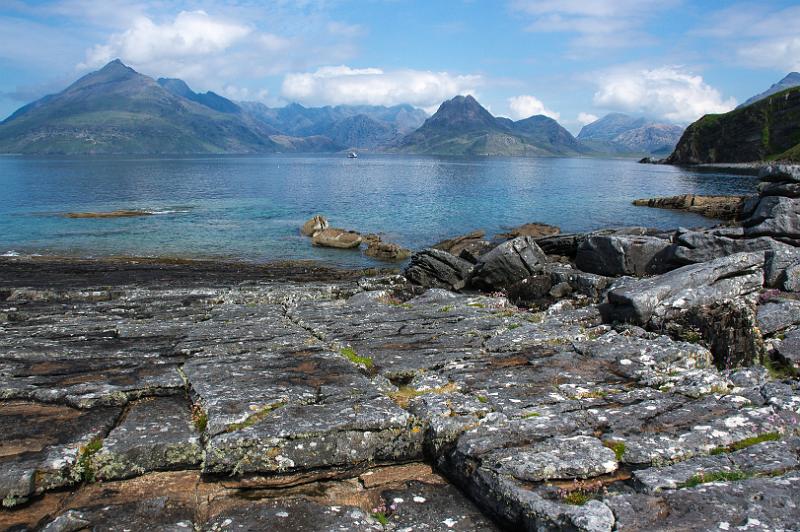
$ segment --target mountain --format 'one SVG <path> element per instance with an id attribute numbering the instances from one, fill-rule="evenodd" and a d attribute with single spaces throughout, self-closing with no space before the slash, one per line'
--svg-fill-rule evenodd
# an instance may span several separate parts
<path id="1" fill-rule="evenodd" d="M 384 146 L 420 126 L 427 116 L 424 112 L 409 105 L 386 106 L 353 106 L 345 105 L 310 108 L 294 103 L 281 108 L 270 108 L 258 102 L 240 102 L 241 107 L 256 119 L 284 134 L 298 136 L 321 135 L 330 137 L 333 141 L 345 147 L 370 149 Z"/>
<path id="2" fill-rule="evenodd" d="M 477 102 L 473 97 L 468 95 L 455 97 L 441 104 L 436 113 L 425 121 L 420 128 L 402 138 L 395 147 L 397 151 L 408 153 L 447 155 L 550 156 L 557 155 L 576 155 L 589 151 L 553 119 L 539 115 L 515 122 L 506 118 L 496 118 Z"/>
<path id="3" fill-rule="evenodd" d="M 158 84 L 174 94 L 178 95 L 217 111 L 224 113 L 241 113 L 241 108 L 232 101 L 217 94 L 211 91 L 204 93 L 197 93 L 191 90 L 183 80 L 171 78 L 159 78 L 157 81 Z"/>
<path id="4" fill-rule="evenodd" d="M 772 95 L 790 88 L 800 86 L 800 73 L 796 72 L 791 72 L 781 80 L 773 85 L 764 92 L 752 97 L 741 104 L 738 108 L 744 107 L 768 97 Z"/>
<path id="5" fill-rule="evenodd" d="M 219 112 L 166 90 L 151 78 L 143 76 L 116 59 L 98 71 L 86 75 L 58 94 L 47 96 L 20 109 L 0 124 L 0 152 L 49 154 L 112 153 L 141 154 L 175 153 L 270 152 L 280 149 L 264 131 L 248 126 L 241 118 Z"/>
<path id="6" fill-rule="evenodd" d="M 739 108 L 724 114 L 706 115 L 688 127 L 673 152 L 664 162 L 674 164 L 726 163 L 771 160 L 789 160 L 800 161 L 800 86 L 779 92 L 745 107 Z"/>
<path id="7" fill-rule="evenodd" d="M 577 137 L 579 141 L 599 152 L 622 155 L 629 154 L 663 154 L 670 153 L 677 143 L 683 132 L 683 127 L 653 122 L 641 117 L 633 117 L 620 113 L 611 113 L 590 124 L 583 127 Z"/>

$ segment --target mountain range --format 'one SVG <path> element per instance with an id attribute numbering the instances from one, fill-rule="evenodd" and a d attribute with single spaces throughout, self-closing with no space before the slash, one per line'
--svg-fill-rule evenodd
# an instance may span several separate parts
<path id="1" fill-rule="evenodd" d="M 791 72 L 777 83 L 773 84 L 770 88 L 763 92 L 750 98 L 736 108 L 742 108 L 764 99 L 774 94 L 784 91 L 784 90 L 800 86 L 800 73 L 796 72 Z"/>
<path id="2" fill-rule="evenodd" d="M 197 93 L 179 78 L 152 79 L 115 60 L 98 71 L 87 74 L 62 91 L 28 104 L 0 123 L 0 153 L 61 154 L 144 154 L 330 152 L 351 149 L 439 155 L 573 156 L 608 154 L 620 155 L 650 155 L 670 150 L 679 137 L 682 128 L 619 114 L 609 115 L 583 128 L 577 138 L 550 117 L 538 115 L 515 121 L 494 116 L 471 96 L 458 96 L 443 103 L 432 117 L 411 105 L 305 107 L 296 103 L 275 109 L 258 102 L 235 102 L 214 92 Z"/>
<path id="3" fill-rule="evenodd" d="M 576 138 L 595 151 L 622 155 L 627 154 L 634 154 L 667 155 L 672 151 L 683 133 L 683 128 L 679 126 L 654 122 L 641 117 L 637 118 L 620 113 L 612 113 L 583 127 Z"/>

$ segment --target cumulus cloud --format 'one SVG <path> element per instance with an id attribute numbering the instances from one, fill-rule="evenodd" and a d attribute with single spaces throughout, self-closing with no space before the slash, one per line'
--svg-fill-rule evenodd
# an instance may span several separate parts
<path id="1" fill-rule="evenodd" d="M 547 109 L 543 103 L 537 97 L 530 95 L 520 95 L 508 99 L 508 105 L 513 119 L 522 119 L 537 115 L 544 115 L 556 120 L 560 120 L 560 114 L 554 111 Z"/>
<path id="2" fill-rule="evenodd" d="M 598 89 L 594 96 L 594 102 L 598 107 L 656 117 L 677 123 L 689 123 L 708 113 L 724 113 L 735 107 L 736 102 L 733 98 L 723 99 L 719 91 L 707 84 L 701 76 L 691 74 L 677 67 L 663 67 L 655 69 L 629 70 L 619 70 L 608 72 L 600 76 Z"/>
<path id="3" fill-rule="evenodd" d="M 678 0 L 512 0 L 511 5 L 512 9 L 530 16 L 532 20 L 527 29 L 534 32 L 567 33 L 577 34 L 571 44 L 586 49 L 640 46 L 653 39 L 641 30 L 648 20 L 662 10 L 673 4 Z"/>
<path id="4" fill-rule="evenodd" d="M 590 113 L 580 112 L 577 117 L 577 121 L 581 126 L 585 126 L 598 120 L 600 118 L 595 115 Z"/>
<path id="5" fill-rule="evenodd" d="M 142 64 L 173 58 L 199 57 L 224 51 L 248 35 L 253 30 L 241 24 L 213 19 L 203 11 L 181 11 L 173 21 L 163 24 L 158 24 L 146 17 L 139 17 L 133 21 L 131 28 L 121 33 L 112 35 L 107 44 L 97 45 L 88 51 L 84 67 L 99 67 L 115 57 L 123 57 L 131 63 Z"/>
<path id="6" fill-rule="evenodd" d="M 285 98 L 309 105 L 342 104 L 392 105 L 407 103 L 424 108 L 428 108 L 458 94 L 475 93 L 475 88 L 483 84 L 483 77 L 476 75 L 456 75 L 445 72 L 410 70 L 385 71 L 379 68 L 366 68 L 358 69 L 343 65 L 323 67 L 308 73 L 292 73 L 285 76 L 282 85 L 282 93 Z"/>

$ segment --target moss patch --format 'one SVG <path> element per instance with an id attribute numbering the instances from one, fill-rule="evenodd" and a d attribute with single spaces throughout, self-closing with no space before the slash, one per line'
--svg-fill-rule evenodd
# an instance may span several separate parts
<path id="1" fill-rule="evenodd" d="M 448 383 L 448 384 L 435 388 L 423 390 L 418 390 L 408 386 L 400 386 L 396 392 L 388 394 L 391 399 L 401 407 L 406 408 L 412 398 L 428 394 L 439 394 L 450 393 L 458 390 L 458 386 L 454 383 Z"/>
<path id="2" fill-rule="evenodd" d="M 721 471 L 706 473 L 701 473 L 693 476 L 688 480 L 677 487 L 681 488 L 691 488 L 706 483 L 724 481 L 736 481 L 749 478 L 753 475 L 737 470 L 733 471 Z"/>
<path id="3" fill-rule="evenodd" d="M 359 356 L 355 350 L 351 347 L 347 347 L 340 350 L 341 355 L 343 356 L 353 363 L 358 365 L 362 365 L 369 369 L 372 369 L 374 365 L 372 358 L 364 356 Z"/>
<path id="4" fill-rule="evenodd" d="M 715 455 L 741 450 L 757 444 L 768 441 L 776 441 L 780 439 L 780 433 L 776 432 L 769 432 L 735 442 L 727 446 L 720 446 L 715 448 L 710 451 L 710 454 Z"/>
<path id="5" fill-rule="evenodd" d="M 610 449 L 615 453 L 615 457 L 618 462 L 622 461 L 626 448 L 625 443 L 620 441 L 608 440 L 603 442 L 604 446 Z"/>

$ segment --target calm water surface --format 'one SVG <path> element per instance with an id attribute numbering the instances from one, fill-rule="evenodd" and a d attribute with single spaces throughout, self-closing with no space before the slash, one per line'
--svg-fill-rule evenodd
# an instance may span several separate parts
<path id="1" fill-rule="evenodd" d="M 627 160 L 579 159 L 460 159 L 365 155 L 353 161 L 340 156 L 301 156 L 157 158 L 46 158 L 0 157 L 0 254 L 12 252 L 90 256 L 116 255 L 214 257 L 264 261 L 286 259 L 317 259 L 343 266 L 361 266 L 375 263 L 358 252 L 314 248 L 297 230 L 313 214 L 322 213 L 337 227 L 384 234 L 387 239 L 414 249 L 480 227 L 490 235 L 512 226 L 535 221 L 558 225 L 565 231 L 581 231 L 613 226 L 640 225 L 663 228 L 710 225 L 715 222 L 692 214 L 631 206 L 632 199 L 686 193 L 715 194 L 753 193 L 755 177 L 641 164 Z M 154 216 L 111 219 L 67 219 L 64 212 L 110 211 L 119 209 L 146 209 L 163 213 Z"/>

